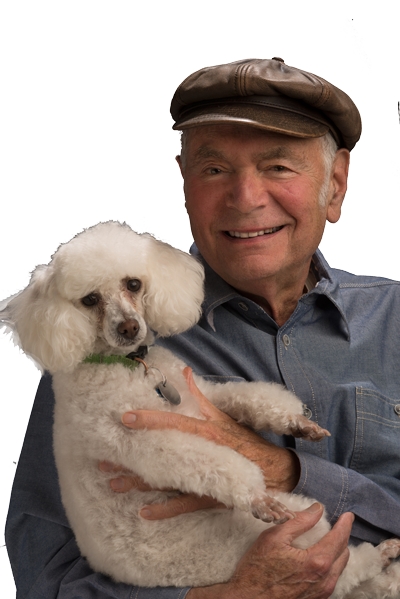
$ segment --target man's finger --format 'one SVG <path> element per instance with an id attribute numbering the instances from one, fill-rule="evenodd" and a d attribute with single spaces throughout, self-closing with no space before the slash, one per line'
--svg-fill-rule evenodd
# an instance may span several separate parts
<path id="1" fill-rule="evenodd" d="M 148 520 L 160 520 L 175 517 L 182 514 L 189 513 L 203 509 L 218 508 L 227 508 L 224 504 L 218 502 L 213 498 L 205 496 L 199 497 L 192 494 L 185 494 L 169 499 L 167 503 L 144 506 L 140 512 L 140 516 Z"/>
<path id="2" fill-rule="evenodd" d="M 318 501 L 302 512 L 296 512 L 296 517 L 277 527 L 266 531 L 270 537 L 276 535 L 288 545 L 292 545 L 293 541 L 304 533 L 311 529 L 320 519 L 323 513 L 323 506 Z M 317 554 L 326 553 L 332 553 L 332 562 L 340 555 L 347 546 L 354 518 L 354 514 L 348 513 L 342 515 L 333 527 L 320 541 L 310 548 L 310 552 Z M 281 535 L 285 532 L 285 536 Z"/>
<path id="3" fill-rule="evenodd" d="M 331 551 L 336 549 L 337 555 L 347 547 L 354 519 L 354 514 L 347 512 L 341 516 L 332 528 L 314 547 L 318 550 Z"/>
<path id="4" fill-rule="evenodd" d="M 279 537 L 280 541 L 288 545 L 292 545 L 293 541 L 298 537 L 312 528 L 321 519 L 323 512 L 323 507 L 321 503 L 316 502 L 308 508 L 300 512 L 295 512 L 295 518 L 291 519 L 279 526 L 267 530 L 262 534 L 267 534 L 270 538 Z"/>
<path id="5" fill-rule="evenodd" d="M 196 399 L 200 408 L 202 415 L 208 420 L 214 419 L 215 420 L 225 420 L 229 422 L 230 418 L 226 413 L 222 412 L 210 402 L 207 398 L 200 390 L 197 386 L 194 380 L 193 375 L 193 370 L 189 367 L 184 367 L 183 374 L 188 385 L 189 390 Z"/>
<path id="6" fill-rule="evenodd" d="M 107 461 L 98 462 L 100 471 L 110 474 L 117 474 L 120 476 L 110 479 L 109 484 L 113 491 L 124 493 L 134 489 L 141 491 L 149 491 L 154 490 L 138 476 L 137 476 L 130 470 L 120 465 Z"/>
<path id="7" fill-rule="evenodd" d="M 143 481 L 140 477 L 136 477 L 132 476 L 120 476 L 116 478 L 110 480 L 110 486 L 113 491 L 120 493 L 125 493 L 133 489 L 144 492 L 153 490 L 150 486 Z"/>
<path id="8" fill-rule="evenodd" d="M 199 434 L 201 430 L 204 436 L 209 436 L 206 432 L 208 428 L 204 425 L 208 422 L 179 414 L 168 412 L 145 410 L 138 410 L 124 413 L 122 417 L 122 423 L 126 426 L 133 429 L 145 429 L 154 430 L 175 429 L 180 430 L 194 434 Z"/>
<path id="9" fill-rule="evenodd" d="M 193 378 L 193 373 L 191 367 L 185 367 L 183 371 L 189 390 L 195 397 L 199 405 L 202 414 L 206 420 L 201 420 L 170 412 L 150 411 L 143 410 L 127 412 L 122 417 L 123 424 L 131 428 L 138 429 L 146 428 L 151 429 L 171 429 L 173 428 L 194 434 L 201 434 L 206 438 L 214 439 L 213 434 L 207 434 L 208 429 L 204 424 L 208 420 L 220 421 L 229 423 L 233 420 L 226 414 L 214 406 L 204 395 L 197 386 Z"/>
<path id="10" fill-rule="evenodd" d="M 128 469 L 120 465 L 107 461 L 103 461 L 99 462 L 99 470 L 105 473 L 126 473 L 128 474 L 132 472 Z"/>

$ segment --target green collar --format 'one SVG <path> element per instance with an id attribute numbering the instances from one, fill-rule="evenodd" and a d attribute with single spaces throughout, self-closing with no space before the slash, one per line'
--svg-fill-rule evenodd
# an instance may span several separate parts
<path id="1" fill-rule="evenodd" d="M 107 356 L 99 354 L 91 354 L 83 360 L 83 363 L 106 364 L 114 364 L 119 363 L 133 370 L 138 366 L 140 362 L 133 359 L 128 358 L 124 356 L 116 355 L 109 355 Z"/>

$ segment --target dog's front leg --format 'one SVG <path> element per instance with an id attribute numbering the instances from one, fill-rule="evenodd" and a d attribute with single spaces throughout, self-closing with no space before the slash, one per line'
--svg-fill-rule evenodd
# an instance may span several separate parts
<path id="1" fill-rule="evenodd" d="M 302 402 L 292 393 L 282 386 L 275 383 L 257 382 L 230 382 L 222 384 L 214 384 L 199 377 L 195 377 L 196 384 L 208 399 L 221 410 L 228 414 L 236 420 L 250 426 L 256 430 L 270 430 L 280 435 L 287 434 L 315 441 L 329 436 L 329 432 L 304 416 Z"/>
<path id="2" fill-rule="evenodd" d="M 111 447 L 107 452 L 107 459 L 115 462 L 133 471 L 154 489 L 171 488 L 186 493 L 194 493 L 200 496 L 209 495 L 229 507 L 236 507 L 245 511 L 249 511 L 256 517 L 268 522 L 280 523 L 293 516 L 292 512 L 275 498 L 267 493 L 263 475 L 259 467 L 243 456 L 228 447 L 218 445 L 206 439 L 176 430 L 152 430 L 132 431 L 126 430 L 123 436 L 123 441 L 115 455 Z"/>

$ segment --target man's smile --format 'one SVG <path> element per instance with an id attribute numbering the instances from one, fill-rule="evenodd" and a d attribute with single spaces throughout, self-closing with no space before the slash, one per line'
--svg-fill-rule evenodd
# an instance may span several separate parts
<path id="1" fill-rule="evenodd" d="M 244 239 L 267 235 L 274 233 L 282 229 L 285 225 L 264 229 L 258 230 L 260 231 L 243 232 L 230 230 L 225 232 L 229 237 L 236 238 L 240 238 Z"/>

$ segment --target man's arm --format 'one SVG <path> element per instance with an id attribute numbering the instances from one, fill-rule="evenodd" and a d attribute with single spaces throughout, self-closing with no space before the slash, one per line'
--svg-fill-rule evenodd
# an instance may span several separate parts
<path id="1" fill-rule="evenodd" d="M 122 419 L 126 426 L 135 429 L 158 429 L 173 428 L 193 434 L 200 435 L 219 444 L 229 446 L 260 466 L 263 472 L 267 488 L 282 491 L 301 493 L 316 499 L 325 505 L 332 524 L 345 512 L 352 512 L 357 516 L 352 535 L 356 538 L 377 544 L 383 540 L 392 536 L 400 536 L 400 524 L 398 519 L 393 517 L 399 507 L 398 500 L 368 478 L 354 471 L 329 462 L 305 452 L 295 452 L 285 448 L 275 446 L 221 412 L 192 387 L 191 389 L 201 403 L 206 420 L 200 420 L 173 413 L 139 410 L 125 414 Z M 154 519 L 167 517 L 195 509 L 201 509 L 202 502 L 196 508 L 196 498 L 187 497 L 163 506 L 148 506 L 147 518 Z M 128 478 L 120 478 L 122 492 L 133 483 Z"/>

